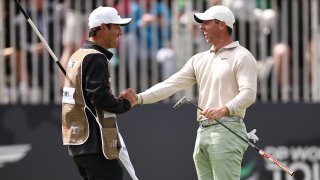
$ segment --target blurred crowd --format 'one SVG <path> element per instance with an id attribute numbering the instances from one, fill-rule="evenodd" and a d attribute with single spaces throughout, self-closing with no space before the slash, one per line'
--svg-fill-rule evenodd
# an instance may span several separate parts
<path id="1" fill-rule="evenodd" d="M 199 11 L 203 12 L 206 8 L 212 5 L 222 4 L 231 8 L 237 18 L 235 31 L 232 36 L 249 49 L 258 60 L 259 72 L 259 77 L 258 99 L 262 101 L 297 101 L 316 102 L 320 101 L 319 58 L 319 32 L 319 2 L 310 0 L 156 0 L 94 0 L 90 1 L 80 0 L 20 0 L 21 3 L 38 29 L 44 36 L 63 66 L 65 67 L 70 56 L 88 37 L 88 27 L 87 23 L 88 15 L 96 6 L 114 6 L 123 17 L 133 17 L 133 22 L 128 26 L 124 27 L 119 49 L 112 51 L 116 54 L 112 59 L 112 71 L 116 77 L 113 81 L 116 93 L 130 86 L 138 92 L 142 91 L 173 74 L 179 68 L 195 53 L 209 49 L 198 26 L 193 19 L 193 13 Z M 0 104 L 30 103 L 34 104 L 41 103 L 60 103 L 64 75 L 56 67 L 53 60 L 12 1 L 1 1 L 0 26 L 1 37 L 0 47 L 1 51 L 0 58 L 1 66 L 0 73 Z M 190 90 L 189 95 L 193 96 L 196 92 L 196 88 Z M 313 5 L 318 7 L 317 11 L 312 9 Z"/>

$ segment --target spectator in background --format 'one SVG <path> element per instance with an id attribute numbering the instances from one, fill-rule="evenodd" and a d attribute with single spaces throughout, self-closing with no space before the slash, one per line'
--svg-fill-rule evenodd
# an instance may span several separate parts
<path id="1" fill-rule="evenodd" d="M 157 51 L 156 55 L 156 59 L 157 61 L 160 65 L 160 76 L 161 74 L 159 81 L 162 81 L 166 79 L 176 72 L 175 53 L 171 47 L 170 44 L 170 42 L 167 42 L 165 46 Z"/>
<path id="2" fill-rule="evenodd" d="M 270 78 L 272 70 L 273 68 L 275 73 L 276 79 L 279 89 L 283 88 L 287 89 L 286 93 L 290 93 L 289 92 L 292 86 L 292 64 L 291 49 L 288 42 L 283 42 L 283 37 L 281 37 L 281 30 L 285 31 L 281 29 L 282 20 L 281 17 L 281 2 L 274 2 L 273 9 L 271 9 L 271 5 L 269 1 L 268 1 L 266 9 L 261 9 L 261 4 L 260 0 L 258 4 L 260 8 L 255 8 L 254 14 L 256 21 L 259 22 L 258 27 L 262 36 L 266 36 L 266 40 L 272 36 L 278 36 L 276 43 L 273 47 L 268 47 L 268 53 L 266 58 L 259 61 L 259 74 L 260 80 Z M 274 27 L 278 28 L 277 32 L 273 32 Z"/>
<path id="3" fill-rule="evenodd" d="M 170 40 L 171 38 L 171 15 L 170 10 L 167 4 L 166 4 L 160 0 L 153 2 L 150 0 L 145 0 L 146 6 L 145 11 L 140 20 L 138 20 L 138 24 L 140 28 L 140 32 L 139 41 L 145 41 L 146 45 L 146 49 L 142 49 L 145 47 L 140 47 L 140 55 L 142 60 L 147 60 L 147 62 L 140 62 L 143 63 L 148 63 L 148 74 L 150 75 L 152 74 L 151 70 L 151 66 L 152 62 L 151 61 L 156 59 L 156 54 L 160 48 L 171 48 Z M 149 78 L 149 84 L 151 83 Z"/>
<path id="4" fill-rule="evenodd" d="M 20 13 L 17 17 L 17 28 L 16 35 L 18 55 L 17 64 L 17 71 L 22 72 L 22 64 L 20 55 L 22 50 L 27 52 L 26 60 L 27 68 L 27 73 L 26 82 L 21 80 L 19 85 L 20 91 L 20 96 L 27 97 L 30 102 L 35 103 L 39 103 L 43 95 L 43 88 L 48 88 L 43 85 L 46 83 L 47 79 L 44 79 L 44 73 L 53 73 L 53 66 L 54 61 L 51 59 L 48 60 L 49 67 L 44 66 L 45 64 L 44 53 L 47 53 L 43 44 L 39 38 L 32 39 L 36 36 L 31 28 L 25 19 L 25 17 Z M 34 24 L 38 27 L 37 28 L 43 35 L 46 29 L 48 33 L 48 37 L 47 41 L 50 47 L 53 47 L 53 14 L 55 10 L 50 0 L 46 3 L 42 0 L 30 0 L 26 9 L 27 12 L 33 20 Z M 53 76 L 49 75 L 49 87 L 50 98 L 52 98 L 53 88 Z M 21 36 L 21 31 L 26 31 L 26 37 Z M 26 29 L 22 28 L 21 26 L 24 22 L 26 26 Z M 45 10 L 48 16 L 45 20 Z M 37 17 L 33 17 L 33 12 L 35 12 L 36 16 Z M 19 75 L 18 79 L 22 79 L 21 75 Z M 49 69 L 49 72 L 45 71 Z M 31 91 L 28 91 L 30 87 Z M 37 61 L 33 60 L 37 59 Z"/>
<path id="5" fill-rule="evenodd" d="M 272 56 L 274 64 L 273 66 L 275 70 L 278 84 L 280 86 L 282 86 L 290 88 L 292 87 L 292 63 L 291 50 L 288 44 L 281 42 L 283 43 L 278 43 L 273 47 L 272 52 Z M 287 73 L 286 77 L 283 77 L 284 73 L 285 72 Z"/>
<path id="6" fill-rule="evenodd" d="M 63 30 L 63 37 L 62 39 L 63 49 L 60 61 L 63 67 L 66 68 L 67 62 L 72 53 L 74 53 L 84 42 L 87 33 L 86 31 L 87 27 L 86 22 L 87 16 L 85 13 L 85 0 L 71 0 L 69 1 L 65 1 L 66 12 L 65 13 L 65 22 Z M 64 81 L 64 77 L 63 73 L 59 73 L 59 81 L 61 88 L 63 85 Z"/>
<path id="7" fill-rule="evenodd" d="M 141 71 L 137 68 L 140 68 L 139 65 L 141 59 L 140 56 L 140 49 L 141 45 L 140 34 L 141 33 L 139 24 L 138 23 L 141 18 L 142 14 L 142 10 L 138 0 L 104 0 L 104 5 L 109 6 L 113 6 L 118 11 L 121 16 L 126 16 L 133 17 L 133 21 L 128 25 L 123 27 L 123 34 L 119 40 L 119 48 L 109 49 L 114 55 L 110 62 L 112 65 L 115 74 L 117 74 L 115 82 L 117 84 L 124 83 L 126 87 L 131 83 L 137 83 L 131 86 L 137 87 L 140 83 L 140 75 Z M 120 71 L 120 63 L 124 64 L 126 72 Z M 126 82 L 120 82 L 120 77 L 124 77 Z M 116 91 L 121 89 L 115 89 Z M 140 1 L 143 3 L 145 1 Z"/>
<path id="8" fill-rule="evenodd" d="M 195 21 L 194 20 L 192 16 L 193 14 L 199 12 L 197 11 L 193 11 L 189 12 L 184 8 L 186 7 L 182 7 L 180 16 L 179 17 L 179 37 L 181 37 L 180 40 L 182 41 L 180 45 L 178 46 L 182 49 L 179 52 L 183 51 L 185 48 L 184 46 L 186 42 L 184 41 L 188 38 L 185 37 L 191 36 L 192 40 L 192 50 L 193 48 L 192 54 L 197 53 L 195 52 L 203 51 L 208 48 L 208 44 L 206 44 L 203 35 L 202 37 L 202 33 L 199 29 L 199 24 Z M 188 33 L 188 26 L 189 22 L 191 25 L 191 35 L 186 33 Z"/>
<path id="9" fill-rule="evenodd" d="M 311 91 L 313 91 L 312 94 L 317 93 L 316 89 L 317 85 L 319 89 L 320 87 L 320 82 L 319 78 L 320 72 L 320 67 L 315 65 L 320 64 L 320 52 L 318 48 L 320 47 L 320 35 L 318 32 L 315 36 L 314 35 L 310 41 L 309 41 L 305 55 L 306 62 L 307 64 L 308 77 L 309 85 L 310 83 L 312 88 Z M 317 28 L 320 28 L 320 24 L 319 27 Z"/>
<path id="10" fill-rule="evenodd" d="M 130 73 L 137 69 L 137 75 L 138 77 L 145 72 L 141 72 L 140 68 L 141 63 L 146 63 L 149 84 L 151 80 L 151 74 L 153 75 L 151 64 L 155 63 L 159 64 L 159 73 L 160 77 L 159 80 L 172 74 L 175 66 L 173 59 L 173 52 L 170 41 L 171 37 L 171 15 L 170 10 L 167 4 L 160 0 L 154 1 L 148 0 L 144 1 L 132 0 L 121 0 L 115 1 L 109 0 L 105 0 L 106 5 L 113 5 L 118 11 L 121 14 L 134 17 L 134 21 L 124 28 L 124 34 L 120 41 L 120 46 L 117 53 L 120 53 L 124 48 L 126 52 L 124 53 L 127 67 L 127 80 L 129 80 Z M 137 78 L 137 84 L 140 84 L 139 79 L 141 78 Z M 119 62 L 114 62 L 116 66 Z"/>

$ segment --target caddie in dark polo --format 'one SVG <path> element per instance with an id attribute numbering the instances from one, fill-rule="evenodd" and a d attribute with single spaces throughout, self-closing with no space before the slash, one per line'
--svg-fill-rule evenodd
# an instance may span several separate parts
<path id="1" fill-rule="evenodd" d="M 116 114 L 124 113 L 130 110 L 137 103 L 134 90 L 128 89 L 129 93 L 117 97 L 112 94 L 111 87 L 110 66 L 109 62 L 113 54 L 106 49 L 118 47 L 118 40 L 122 33 L 121 26 L 128 24 L 132 18 L 121 18 L 116 9 L 109 7 L 98 7 L 89 15 L 89 39 L 70 58 L 67 64 L 67 76 L 64 83 L 62 103 L 62 126 L 63 144 L 68 146 L 70 156 L 72 156 L 79 173 L 84 180 L 119 180 L 123 179 L 123 171 L 118 160 L 119 158 L 133 179 L 137 179 L 122 138 L 118 130 L 116 122 Z"/>

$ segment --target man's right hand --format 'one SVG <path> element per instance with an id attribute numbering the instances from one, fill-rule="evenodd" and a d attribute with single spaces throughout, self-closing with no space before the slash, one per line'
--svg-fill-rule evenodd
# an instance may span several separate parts
<path id="1" fill-rule="evenodd" d="M 129 87 L 126 91 L 122 91 L 119 96 L 119 98 L 123 98 L 128 100 L 130 103 L 132 108 L 133 107 L 136 105 L 137 105 L 137 101 L 136 94 L 134 90 L 130 88 Z"/>

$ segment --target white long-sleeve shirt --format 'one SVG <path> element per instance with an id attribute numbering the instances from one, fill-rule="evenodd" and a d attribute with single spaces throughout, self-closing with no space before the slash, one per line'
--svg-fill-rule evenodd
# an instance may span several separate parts
<path id="1" fill-rule="evenodd" d="M 138 97 L 143 99 L 143 104 L 148 104 L 160 101 L 170 96 L 178 91 L 182 90 L 196 83 L 198 84 L 199 93 L 198 106 L 204 109 L 211 107 L 219 108 L 225 105 L 229 110 L 230 115 L 234 115 L 244 118 L 246 109 L 253 103 L 255 103 L 257 87 L 257 65 L 256 60 L 252 54 L 248 50 L 241 46 L 237 40 L 216 52 L 209 50 L 195 55 L 189 59 L 183 68 L 166 80 L 153 86 L 145 91 L 139 94 Z M 200 116 L 198 112 L 198 120 L 202 120 L 204 117 Z"/>

